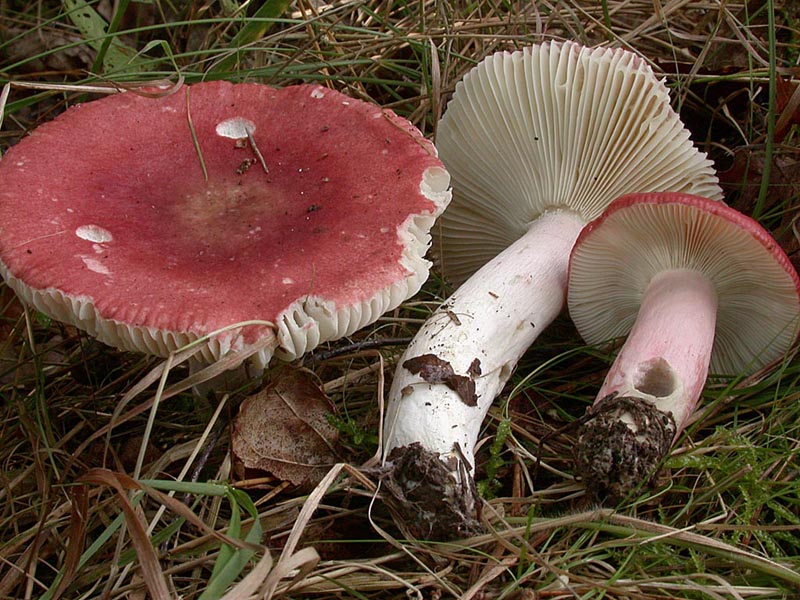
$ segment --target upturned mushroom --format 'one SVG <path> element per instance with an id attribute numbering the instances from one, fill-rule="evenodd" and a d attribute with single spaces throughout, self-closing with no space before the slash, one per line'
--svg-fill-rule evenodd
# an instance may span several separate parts
<path id="1" fill-rule="evenodd" d="M 370 323 L 416 292 L 428 276 L 429 262 L 423 258 L 430 243 L 429 229 L 450 199 L 449 178 L 432 145 L 410 123 L 392 112 L 315 84 L 276 89 L 265 85 L 210 82 L 180 88 L 176 94 L 154 98 L 127 92 L 70 108 L 11 148 L 0 163 L 0 274 L 20 297 L 45 314 L 80 328 L 108 345 L 162 356 L 220 329 L 244 323 L 212 337 L 202 346 L 202 357 L 208 362 L 258 343 L 264 346 L 253 358 L 257 366 L 266 366 L 273 354 L 291 360 L 324 341 L 343 337 Z M 274 325 L 251 325 L 254 320 Z"/>
<path id="2" fill-rule="evenodd" d="M 385 428 L 386 485 L 413 533 L 424 538 L 462 537 L 478 529 L 473 451 L 485 416 L 526 349 L 560 312 L 565 300 L 569 252 L 581 229 L 615 198 L 627 192 L 671 190 L 722 198 L 711 162 L 692 145 L 689 134 L 670 105 L 668 90 L 639 55 L 620 49 L 590 49 L 574 43 L 546 43 L 514 52 L 500 52 L 485 59 L 459 83 L 438 128 L 436 145 L 452 178 L 454 199 L 441 218 L 441 240 L 437 240 L 443 273 L 456 283 L 464 282 L 422 327 L 400 359 L 389 394 Z"/>
<path id="3" fill-rule="evenodd" d="M 581 430 L 576 450 L 576 467 L 593 496 L 615 504 L 652 478 L 655 468 L 692 417 L 709 371 L 724 375 L 748 374 L 783 356 L 797 338 L 800 321 L 800 278 L 780 246 L 758 223 L 722 203 L 682 193 L 632 194 L 614 201 L 600 217 L 583 229 L 573 249 L 570 264 L 568 302 L 570 314 L 582 337 L 592 345 L 627 335 Z"/>

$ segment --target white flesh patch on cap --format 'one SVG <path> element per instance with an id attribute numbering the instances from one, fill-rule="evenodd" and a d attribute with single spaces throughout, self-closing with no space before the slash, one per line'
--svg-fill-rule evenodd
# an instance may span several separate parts
<path id="1" fill-rule="evenodd" d="M 234 139 L 244 139 L 251 135 L 253 135 L 256 129 L 256 125 L 251 121 L 242 117 L 233 117 L 217 123 L 216 132 L 218 136 Z"/>
<path id="2" fill-rule="evenodd" d="M 81 239 L 95 243 L 105 243 L 113 240 L 112 234 L 107 230 L 99 226 L 92 224 L 88 225 L 84 225 L 76 228 L 75 233 Z"/>
<path id="3" fill-rule="evenodd" d="M 80 258 L 88 269 L 99 274 L 107 276 L 111 274 L 108 268 L 100 261 L 94 257 L 82 255 Z"/>
<path id="4" fill-rule="evenodd" d="M 657 274 L 671 270 L 689 269 L 702 273 L 715 288 L 718 299 L 716 333 L 710 368 L 712 373 L 735 374 L 754 371 L 783 354 L 796 337 L 798 325 L 798 292 L 793 278 L 768 248 L 747 229 L 723 217 L 690 205 L 674 203 L 640 203 L 619 209 L 606 217 L 574 250 L 571 262 L 568 298 L 570 315 L 587 343 L 595 344 L 628 334 L 636 319 L 642 298 L 651 281 Z"/>

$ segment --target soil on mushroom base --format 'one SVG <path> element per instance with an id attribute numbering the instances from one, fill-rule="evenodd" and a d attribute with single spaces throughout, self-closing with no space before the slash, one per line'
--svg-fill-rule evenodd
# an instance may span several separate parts
<path id="1" fill-rule="evenodd" d="M 642 398 L 612 395 L 604 399 L 592 410 L 575 447 L 575 470 L 583 479 L 591 495 L 613 505 L 623 500 L 631 491 L 649 483 L 657 474 L 655 468 L 669 450 L 676 431 L 675 422 L 671 415 L 658 410 L 652 403 Z"/>

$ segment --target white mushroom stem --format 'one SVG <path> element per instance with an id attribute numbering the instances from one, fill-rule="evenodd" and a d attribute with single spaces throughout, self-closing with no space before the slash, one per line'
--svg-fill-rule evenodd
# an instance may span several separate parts
<path id="1" fill-rule="evenodd" d="M 620 396 L 643 398 L 653 403 L 662 412 L 672 414 L 678 432 L 682 430 L 695 407 L 706 381 L 715 334 L 717 307 L 717 296 L 714 286 L 704 274 L 690 270 L 669 270 L 656 275 L 647 286 L 635 323 L 607 376 L 595 404 L 615 391 Z"/>
<path id="2" fill-rule="evenodd" d="M 394 449 L 419 442 L 425 450 L 438 454 L 443 461 L 455 456 L 471 476 L 474 468 L 473 453 L 484 417 L 524 352 L 560 312 L 564 304 L 570 251 L 585 222 L 578 214 L 565 211 L 550 211 L 538 217 L 523 236 L 479 270 L 455 292 L 422 327 L 399 361 L 388 399 L 384 456 Z M 445 383 L 432 383 L 407 368 L 407 360 L 431 354 L 451 366 L 454 374 L 474 381 L 476 401 L 473 405 Z"/>

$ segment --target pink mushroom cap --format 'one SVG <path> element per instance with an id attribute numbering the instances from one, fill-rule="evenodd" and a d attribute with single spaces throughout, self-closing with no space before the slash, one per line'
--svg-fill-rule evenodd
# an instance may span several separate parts
<path id="1" fill-rule="evenodd" d="M 571 317 L 583 338 L 593 344 L 628 334 L 635 322 L 644 293 L 654 277 L 667 270 L 692 270 L 704 275 L 715 289 L 718 304 L 711 362 L 711 372 L 732 375 L 752 372 L 783 355 L 797 339 L 800 326 L 800 279 L 790 260 L 771 235 L 757 222 L 723 203 L 690 194 L 662 192 L 626 195 L 612 202 L 603 214 L 584 228 L 573 247 L 570 262 L 568 302 Z"/>
<path id="2" fill-rule="evenodd" d="M 392 112 L 317 85 L 301 85 L 278 89 L 263 85 L 211 82 L 184 87 L 170 96 L 154 98 L 127 92 L 73 107 L 11 148 L 0 162 L 0 273 L 19 296 L 47 315 L 79 327 L 109 345 L 162 356 L 224 327 L 256 320 L 275 325 L 243 325 L 210 337 L 201 354 L 210 361 L 271 336 L 255 363 L 265 366 L 274 352 L 290 360 L 324 341 L 347 335 L 372 322 L 416 292 L 428 276 L 429 262 L 423 258 L 430 243 L 429 229 L 449 201 L 449 179 L 432 146 L 413 125 Z"/>

